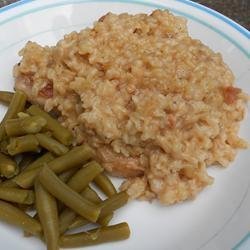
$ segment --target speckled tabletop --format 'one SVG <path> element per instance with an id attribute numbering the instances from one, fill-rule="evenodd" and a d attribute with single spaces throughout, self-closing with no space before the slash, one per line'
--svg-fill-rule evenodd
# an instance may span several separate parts
<path id="1" fill-rule="evenodd" d="M 194 0 L 194 2 L 196 2 L 200 3 L 217 11 L 232 19 L 243 26 L 249 30 L 250 30 L 250 0 Z M 0 0 L 0 7 L 2 7 L 11 3 L 19 1 L 20 0 Z"/>

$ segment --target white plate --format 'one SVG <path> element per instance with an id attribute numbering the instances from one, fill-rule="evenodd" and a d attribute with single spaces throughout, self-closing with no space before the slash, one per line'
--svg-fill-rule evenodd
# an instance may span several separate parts
<path id="1" fill-rule="evenodd" d="M 11 90 L 13 86 L 12 67 L 19 59 L 17 53 L 29 39 L 45 45 L 52 45 L 70 31 L 82 29 L 107 12 L 127 12 L 132 13 L 149 12 L 157 8 L 168 8 L 175 14 L 185 16 L 188 20 L 189 31 L 192 36 L 201 40 L 215 51 L 222 53 L 225 62 L 229 64 L 235 75 L 237 85 L 250 94 L 250 66 L 249 59 L 250 45 L 249 41 L 250 35 L 248 31 L 229 19 L 216 12 L 197 4 L 184 0 L 168 0 L 135 1 L 95 0 L 91 1 L 81 0 L 25 0 L 0 9 L 0 79 L 1 89 Z M 225 170 L 209 168 L 209 173 L 215 177 L 215 184 L 206 189 L 193 201 L 168 207 L 163 207 L 156 202 L 152 204 L 135 201 L 117 212 L 113 222 L 127 221 L 131 229 L 131 236 L 129 240 L 87 248 L 86 249 L 121 249 L 192 250 L 201 249 L 208 250 L 250 249 L 250 191 L 250 157 L 249 150 L 240 151 L 235 161 Z M 21 231 L 8 225 L 0 223 L 0 235 L 1 249 L 27 250 L 32 249 L 44 249 L 44 245 L 34 238 L 24 238 Z M 248 116 L 242 124 L 240 133 L 250 142 L 250 136 L 249 130 L 250 126 L 249 111 Z M 3 115 L 4 108 L 0 106 L 0 114 Z"/>

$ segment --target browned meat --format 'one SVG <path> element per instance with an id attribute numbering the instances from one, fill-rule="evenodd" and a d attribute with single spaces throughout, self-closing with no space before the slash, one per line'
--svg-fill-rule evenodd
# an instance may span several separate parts
<path id="1" fill-rule="evenodd" d="M 97 152 L 98 157 L 99 157 L 103 164 L 103 167 L 114 176 L 123 177 L 132 177 L 141 176 L 144 174 L 145 168 L 139 163 L 139 159 L 137 158 L 127 157 L 120 155 L 116 154 L 109 149 L 104 147 L 103 147 L 97 150 Z"/>
<path id="2" fill-rule="evenodd" d="M 225 102 L 228 104 L 234 104 L 237 99 L 237 95 L 241 92 L 241 89 L 239 88 L 237 88 L 230 86 L 223 88 L 223 93 Z"/>

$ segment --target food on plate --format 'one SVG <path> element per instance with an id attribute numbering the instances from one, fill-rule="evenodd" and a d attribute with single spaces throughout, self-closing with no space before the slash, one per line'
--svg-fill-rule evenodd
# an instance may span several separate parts
<path id="1" fill-rule="evenodd" d="M 1 186 L 0 189 L 0 199 L 7 201 L 8 201 L 21 204 L 26 204 L 30 205 L 34 203 L 34 198 L 35 200 L 34 193 L 32 190 L 24 190 L 19 188 L 13 187 L 9 187 Z"/>
<path id="2" fill-rule="evenodd" d="M 9 137 L 25 135 L 26 134 L 32 134 L 37 133 L 46 125 L 46 121 L 44 118 L 37 116 L 29 116 L 20 118 L 12 119 L 8 119 L 5 124 L 5 129 L 6 133 Z"/>
<path id="3" fill-rule="evenodd" d="M 106 175 L 101 173 L 102 174 L 100 174 L 94 178 L 94 183 L 109 197 L 113 196 L 116 192 L 116 190 L 114 186 L 110 180 Z"/>
<path id="4" fill-rule="evenodd" d="M 0 141 L 2 141 L 6 132 L 5 133 L 5 128 L 4 128 L 6 120 L 13 118 L 17 115 L 17 113 L 21 112 L 24 108 L 26 101 L 26 95 L 21 91 L 17 91 L 15 95 L 13 97 L 10 103 L 10 105 L 7 112 L 6 113 L 0 125 Z"/>
<path id="5" fill-rule="evenodd" d="M 13 160 L 9 157 L 2 153 L 0 153 L 0 176 L 3 177 L 10 178 L 14 176 L 19 172 L 19 168 L 15 161 Z"/>
<path id="6" fill-rule="evenodd" d="M 13 95 L 13 93 L 8 91 L 0 91 L 0 102 L 1 102 L 5 104 L 9 104 L 11 102 Z"/>
<path id="7" fill-rule="evenodd" d="M 58 221 L 58 215 L 57 202 L 55 198 L 43 187 L 39 181 L 36 181 L 34 185 L 35 192 L 36 196 L 36 207 L 38 216 L 43 229 L 43 232 L 45 240 L 47 245 L 47 249 L 58 249 L 59 242 Z"/>
<path id="8" fill-rule="evenodd" d="M 213 183 L 213 178 L 207 174 L 207 167 L 214 164 L 224 167 L 234 160 L 237 150 L 247 147 L 247 143 L 237 135 L 240 123 L 244 117 L 245 105 L 250 96 L 234 85 L 234 74 L 224 62 L 221 55 L 213 51 L 200 41 L 189 36 L 186 19 L 172 15 L 168 10 L 157 10 L 149 14 L 106 14 L 93 24 L 93 28 L 86 28 L 79 32 L 73 32 L 67 35 L 54 46 L 41 46 L 34 42 L 28 42 L 20 52 L 21 60 L 14 68 L 15 88 L 24 91 L 31 102 L 41 105 L 47 112 L 52 111 L 58 114 L 60 123 L 74 134 L 76 144 L 86 143 L 94 149 L 97 159 L 107 171 L 114 175 L 128 178 L 120 189 L 126 190 L 130 197 L 150 200 L 157 199 L 164 204 L 171 204 L 193 198 L 204 188 Z"/>
<path id="9" fill-rule="evenodd" d="M 33 116 L 37 115 L 43 117 L 46 121 L 46 128 L 50 130 L 55 138 L 62 143 L 66 145 L 70 145 L 72 141 L 72 133 L 63 127 L 54 119 L 48 114 L 42 110 L 37 106 L 35 105 L 31 105 L 27 110 L 28 113 Z"/>
<path id="10" fill-rule="evenodd" d="M 127 223 L 120 223 L 115 225 L 103 227 L 99 229 L 93 229 L 86 233 L 87 232 L 80 233 L 73 235 L 66 235 L 60 238 L 60 245 L 65 248 L 78 247 L 82 246 L 86 246 L 95 244 L 100 243 L 112 241 L 123 240 L 128 238 L 130 234 L 129 228 Z"/>
<path id="11" fill-rule="evenodd" d="M 117 192 L 111 181 L 103 172 L 102 166 L 93 159 L 93 151 L 88 145 L 72 146 L 72 133 L 64 127 L 55 119 L 38 107 L 26 102 L 26 96 L 22 91 L 18 91 L 11 96 L 8 110 L 1 123 L 1 131 L 2 139 L 5 143 L 4 147 L 0 147 L 0 220 L 17 226 L 24 230 L 25 236 L 37 236 L 46 242 L 47 249 L 55 250 L 61 247 L 72 247 L 99 244 L 105 242 L 127 239 L 130 233 L 127 223 L 122 223 L 110 226 L 110 222 L 113 217 L 114 211 L 125 205 L 128 201 L 128 195 L 125 191 Z M 81 227 L 93 222 L 98 226 L 90 231 Z M 101 190 L 106 195 L 106 199 L 101 199 L 98 194 Z M 77 229 L 78 234 L 72 233 L 71 229 Z M 96 182 L 98 187 L 91 187 Z M 17 103 L 21 104 L 20 108 Z"/>
<path id="12" fill-rule="evenodd" d="M 28 215 L 23 211 L 10 203 L 0 200 L 0 220 L 17 226 L 30 233 L 33 235 L 40 235 L 42 230 L 40 223 L 35 219 Z"/>

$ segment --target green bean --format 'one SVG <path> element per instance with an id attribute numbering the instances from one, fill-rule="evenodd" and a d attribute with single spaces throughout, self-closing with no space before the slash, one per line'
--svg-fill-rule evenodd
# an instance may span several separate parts
<path id="1" fill-rule="evenodd" d="M 25 118 L 30 117 L 30 115 L 24 112 L 18 112 L 17 115 L 18 118 Z"/>
<path id="2" fill-rule="evenodd" d="M 70 225 L 75 224 L 80 225 L 78 224 L 84 225 L 90 223 L 90 222 L 81 216 L 79 217 L 82 219 L 78 219 L 76 222 L 77 215 L 74 211 L 68 208 L 65 208 L 61 213 L 59 217 L 59 228 L 60 234 L 64 233 L 68 228 L 69 230 Z M 101 199 L 95 191 L 88 186 L 81 192 L 81 196 L 88 200 L 89 201 L 97 205 L 102 201 Z M 78 192 L 78 190 L 75 190 L 79 187 L 75 186 L 71 186 L 68 182 L 68 186 L 74 190 Z M 85 222 L 87 221 L 88 223 Z"/>
<path id="3" fill-rule="evenodd" d="M 84 187 L 85 189 L 81 192 L 81 196 L 93 203 L 96 204 L 100 203 L 100 201 L 102 201 L 96 193 L 96 192 L 89 187 L 88 184 L 94 177 L 94 175 L 89 173 L 96 171 L 95 173 L 98 174 L 103 169 L 98 165 L 100 164 L 96 165 L 96 162 L 90 162 L 90 164 L 87 164 L 74 175 L 72 177 L 68 182 L 67 185 L 72 189 L 77 192 L 80 192 Z M 68 208 L 65 208 L 61 213 L 59 217 L 59 226 L 60 234 L 64 233 L 68 228 L 71 223 L 73 222 L 77 215 L 75 212 Z M 85 177 L 85 173 L 87 177 L 84 182 L 83 180 L 83 185 L 77 183 L 81 183 L 83 178 Z M 94 171 L 88 171 L 92 169 Z M 90 180 L 88 176 L 92 178 Z"/>
<path id="4" fill-rule="evenodd" d="M 43 118 L 39 116 L 31 116 L 33 117 L 18 118 L 12 119 L 8 119 L 5 123 L 5 131 L 8 136 L 19 136 L 29 134 L 34 134 L 40 132 L 42 128 L 46 125 L 46 120 Z"/>
<path id="5" fill-rule="evenodd" d="M 59 216 L 59 231 L 60 235 L 64 233 L 68 228 L 69 226 L 76 217 L 77 216 L 75 212 L 67 207 L 63 209 Z M 82 216 L 81 218 L 83 218 Z"/>
<path id="6" fill-rule="evenodd" d="M 98 195 L 93 189 L 88 186 L 81 192 L 81 195 L 86 199 L 94 203 L 95 204 L 101 204 L 102 200 L 101 199 Z M 97 223 L 104 226 L 108 224 L 109 222 L 113 217 L 113 212 L 110 212 L 103 216 L 100 216 L 100 218 L 98 218 Z M 74 223 L 76 224 L 78 220 L 78 224 L 80 224 L 80 220 L 79 218 L 75 218 L 71 225 Z M 84 218 L 81 217 L 83 221 L 84 224 Z"/>
<path id="7" fill-rule="evenodd" d="M 95 229 L 85 232 L 74 234 L 61 236 L 60 239 L 60 246 L 64 248 L 78 247 L 82 247 L 84 246 L 100 244 L 100 243 L 116 241 L 128 239 L 130 235 L 130 231 L 129 227 L 127 223 L 123 222 L 115 225 L 103 227 Z"/>
<path id="8" fill-rule="evenodd" d="M 67 147 L 56 140 L 52 138 L 45 134 L 39 133 L 35 135 L 37 136 L 36 137 L 39 142 L 40 146 L 46 149 L 52 153 L 54 153 L 56 155 L 62 155 L 68 152 L 70 150 Z"/>
<path id="9" fill-rule="evenodd" d="M 18 112 L 22 111 L 24 109 L 26 101 L 26 95 L 21 91 L 16 91 L 11 101 L 8 109 L 0 125 L 0 140 L 1 142 L 5 134 L 5 130 L 4 127 L 5 123 L 8 119 L 15 118 Z"/>
<path id="10" fill-rule="evenodd" d="M 78 192 L 82 191 L 83 189 L 87 187 L 90 182 L 99 174 L 103 171 L 103 169 L 97 162 L 93 161 L 91 161 L 85 165 L 74 174 L 68 182 L 67 185 L 75 191 Z"/>
<path id="11" fill-rule="evenodd" d="M 37 168 L 41 167 L 46 163 L 50 162 L 51 161 L 56 158 L 49 152 L 48 152 L 44 154 L 38 158 L 30 164 L 28 165 L 24 171 L 26 171 Z"/>
<path id="12" fill-rule="evenodd" d="M 60 156 L 61 157 L 56 158 L 48 163 L 48 167 L 53 171 L 58 174 L 59 174 L 67 170 L 78 167 L 83 164 L 92 157 L 93 153 L 92 149 L 86 145 L 82 145 L 74 148 L 64 155 Z M 29 170 L 30 171 L 25 171 L 18 175 L 14 180 L 20 187 L 25 188 L 30 188 L 34 183 L 34 181 L 37 175 L 40 170 L 40 167 L 39 167 Z"/>
<path id="13" fill-rule="evenodd" d="M 45 112 L 37 106 L 35 105 L 31 105 L 27 110 L 28 113 L 32 115 L 38 115 L 46 119 L 47 123 L 46 127 L 47 127 L 48 130 L 52 131 L 54 137 L 59 141 L 65 145 L 70 145 L 72 142 L 73 138 L 72 133 L 60 124 L 56 119 L 52 118 L 49 114 Z"/>
<path id="14" fill-rule="evenodd" d="M 39 149 L 39 143 L 35 136 L 33 135 L 24 135 L 26 136 L 16 137 L 10 138 L 10 142 L 8 146 L 7 147 L 8 152 L 10 155 L 14 155 L 25 152 L 37 152 Z"/>
<path id="15" fill-rule="evenodd" d="M 100 204 L 98 203 L 102 202 L 102 200 L 98 195 L 95 190 L 94 190 L 89 186 L 87 186 L 81 193 L 82 196 L 86 199 L 94 203 L 95 204 Z"/>
<path id="16" fill-rule="evenodd" d="M 36 207 L 40 221 L 41 222 L 44 235 L 48 250 L 58 250 L 58 241 L 59 237 L 58 228 L 58 219 L 57 204 L 55 198 L 38 182 L 40 181 L 36 181 L 35 184 L 36 203 Z"/>
<path id="17" fill-rule="evenodd" d="M 19 170 L 19 168 L 15 161 L 14 161 L 9 157 L 1 153 L 0 154 L 0 175 L 1 177 L 5 177 L 9 179 L 18 174 Z"/>
<path id="18" fill-rule="evenodd" d="M 27 189 L 27 188 L 31 188 L 33 185 L 36 177 L 40 170 L 43 166 L 39 166 L 39 167 L 29 170 L 28 169 L 22 172 L 13 179 L 14 182 L 20 187 Z"/>
<path id="19" fill-rule="evenodd" d="M 99 219 L 104 217 L 106 216 L 115 210 L 125 205 L 128 201 L 128 194 L 124 191 L 122 191 L 108 198 L 101 203 L 102 204 L 102 208 Z"/>
<path id="20" fill-rule="evenodd" d="M 10 204 L 6 202 L 0 200 L 0 220 L 2 220 L 10 224 L 12 224 L 20 227 L 24 230 L 34 235 L 39 235 L 41 232 L 41 226 L 39 222 L 31 217 L 21 210 Z"/>
<path id="21" fill-rule="evenodd" d="M 7 201 L 23 204 L 27 204 L 29 205 L 34 203 L 34 192 L 30 190 L 24 190 L 17 188 L 0 187 L 0 199 Z"/>
<path id="22" fill-rule="evenodd" d="M 51 168 L 54 172 L 58 174 L 63 172 L 69 169 L 80 166 L 90 159 L 93 155 L 93 151 L 92 150 L 89 146 L 85 145 L 80 145 L 82 146 L 75 147 L 64 155 L 61 156 L 48 163 L 49 168 Z"/>
<path id="23" fill-rule="evenodd" d="M 77 214 L 72 210 L 68 208 L 65 208 L 61 213 L 59 217 L 59 228 L 60 234 L 64 233 L 74 221 L 76 218 Z M 93 190 L 88 186 L 81 192 L 81 196 L 93 203 L 96 204 L 100 203 L 101 200 L 94 190 Z M 72 185 L 73 181 L 72 183 L 71 181 L 71 185 L 68 181 L 68 186 L 73 189 L 73 190 L 78 192 L 77 188 L 79 187 Z M 86 219 L 82 217 L 81 216 L 81 220 L 86 221 Z M 90 222 L 87 219 L 88 223 Z"/>
<path id="24" fill-rule="evenodd" d="M 72 222 L 68 227 L 67 225 L 67 229 L 69 230 L 74 229 L 81 227 L 90 223 L 89 221 L 84 218 L 80 216 L 77 216 Z M 98 219 L 97 223 L 101 225 L 102 226 L 107 226 L 113 217 L 113 212 L 105 216 Z"/>
<path id="25" fill-rule="evenodd" d="M 57 177 L 61 178 L 59 179 L 65 183 L 75 174 L 76 170 L 77 169 L 70 169 L 62 173 Z M 58 211 L 61 212 L 64 208 L 64 206 L 62 202 L 58 201 Z"/>
<path id="26" fill-rule="evenodd" d="M 79 228 L 78 227 L 91 223 L 89 221 L 84 218 L 80 216 L 76 216 L 76 214 L 71 210 L 67 208 L 60 214 L 59 220 L 60 230 L 60 234 L 64 233 L 67 229 Z M 97 205 L 102 201 L 101 199 L 95 191 L 88 186 L 81 192 L 81 196 Z M 107 225 L 112 218 L 113 217 L 113 213 L 112 212 L 102 217 L 97 220 L 97 222 L 101 225 Z"/>
<path id="27" fill-rule="evenodd" d="M 108 177 L 103 173 L 100 174 L 94 178 L 94 182 L 104 193 L 105 194 L 109 197 L 110 197 L 117 193 L 117 192 L 114 186 Z"/>
<path id="28" fill-rule="evenodd" d="M 13 182 L 17 184 L 16 185 L 21 187 L 24 188 L 28 188 L 32 187 L 33 184 L 36 176 L 39 171 L 39 169 L 43 167 L 44 164 L 49 162 L 56 158 L 49 152 L 48 152 L 46 153 L 38 158 L 38 159 L 34 161 L 29 165 L 18 175 L 13 179 Z"/>
<path id="29" fill-rule="evenodd" d="M 14 94 L 13 92 L 5 91 L 0 91 L 0 101 L 6 104 L 10 104 L 12 99 L 14 95 Z"/>
<path id="30" fill-rule="evenodd" d="M 47 166 L 42 168 L 39 174 L 39 180 L 51 194 L 61 201 L 67 206 L 80 215 L 89 220 L 92 222 L 95 222 L 99 216 L 101 208 L 97 206 L 85 199 L 79 194 L 73 190 L 59 179 L 55 174 L 56 173 L 52 172 Z"/>
<path id="31" fill-rule="evenodd" d="M 8 179 L 10 180 L 6 180 L 1 183 L 0 182 L 0 187 L 2 187 L 15 188 L 19 186 L 12 180 L 14 179 Z"/>
<path id="32" fill-rule="evenodd" d="M 101 225 L 102 226 L 107 226 L 112 219 L 114 215 L 114 213 L 112 212 L 104 216 L 100 216 L 100 217 L 97 221 L 97 223 Z"/>

